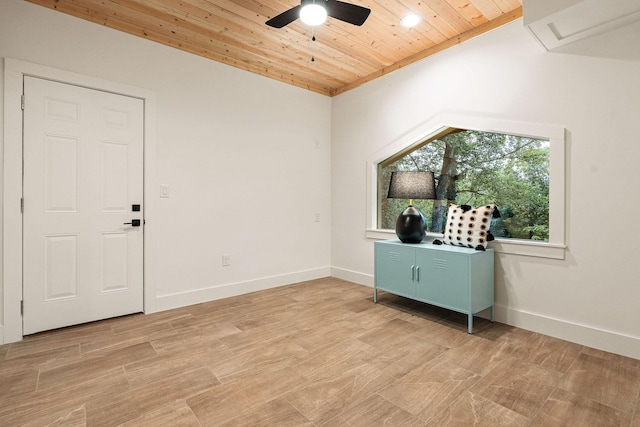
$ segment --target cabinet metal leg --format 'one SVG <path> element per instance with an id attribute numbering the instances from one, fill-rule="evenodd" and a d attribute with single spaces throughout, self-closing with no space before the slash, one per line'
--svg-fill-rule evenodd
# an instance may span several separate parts
<path id="1" fill-rule="evenodd" d="M 469 313 L 468 316 L 468 333 L 471 334 L 472 334 L 473 324 L 473 314 Z"/>
<path id="2" fill-rule="evenodd" d="M 377 288 L 374 287 L 373 300 L 374 303 L 377 303 Z"/>
<path id="3" fill-rule="evenodd" d="M 491 306 L 490 309 L 490 322 L 493 323 L 494 321 L 494 306 Z"/>

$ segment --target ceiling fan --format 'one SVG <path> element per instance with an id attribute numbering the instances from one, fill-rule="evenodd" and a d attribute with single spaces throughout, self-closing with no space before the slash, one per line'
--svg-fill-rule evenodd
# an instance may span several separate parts
<path id="1" fill-rule="evenodd" d="M 299 18 L 306 23 L 313 26 L 322 24 L 328 15 L 329 16 L 354 25 L 361 26 L 367 19 L 371 11 L 370 9 L 353 4 L 344 2 L 337 0 L 302 0 L 300 4 L 266 21 L 266 24 L 275 28 L 281 28 L 291 23 Z M 314 9 L 321 15 L 316 21 L 314 18 L 307 20 L 306 13 Z"/>

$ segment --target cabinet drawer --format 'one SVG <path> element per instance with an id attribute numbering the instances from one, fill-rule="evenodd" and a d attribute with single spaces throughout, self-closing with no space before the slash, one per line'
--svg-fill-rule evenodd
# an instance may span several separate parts
<path id="1" fill-rule="evenodd" d="M 464 311 L 469 310 L 469 301 L 470 297 L 469 286 L 469 257 L 465 255 L 440 251 L 423 251 L 417 254 L 418 263 L 420 267 L 420 275 L 416 290 L 418 299 L 429 301 L 444 307 Z"/>

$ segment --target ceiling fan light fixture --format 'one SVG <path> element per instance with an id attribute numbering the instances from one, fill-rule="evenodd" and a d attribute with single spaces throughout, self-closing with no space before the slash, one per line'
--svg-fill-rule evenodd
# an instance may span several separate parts
<path id="1" fill-rule="evenodd" d="M 315 3 L 311 3 L 304 6 L 300 9 L 300 18 L 302 22 L 310 26 L 317 26 L 322 24 L 326 21 L 327 17 L 327 13 L 326 9 L 322 6 Z"/>
<path id="2" fill-rule="evenodd" d="M 401 25 L 406 28 L 411 28 L 416 26 L 421 21 L 421 17 L 418 15 L 414 13 L 410 13 L 401 19 Z"/>

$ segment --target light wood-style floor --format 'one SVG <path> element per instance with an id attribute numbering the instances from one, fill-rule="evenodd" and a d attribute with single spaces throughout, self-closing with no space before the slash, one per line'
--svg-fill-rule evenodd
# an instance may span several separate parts
<path id="1" fill-rule="evenodd" d="M 623 357 L 478 318 L 474 335 L 466 334 L 466 317 L 381 292 L 379 304 L 372 303 L 372 289 L 333 278 L 327 278 L 149 315 L 135 315 L 34 335 L 19 343 L 0 346 L 0 426 L 73 426 L 228 426 L 473 426 L 640 426 L 640 361 Z"/>

